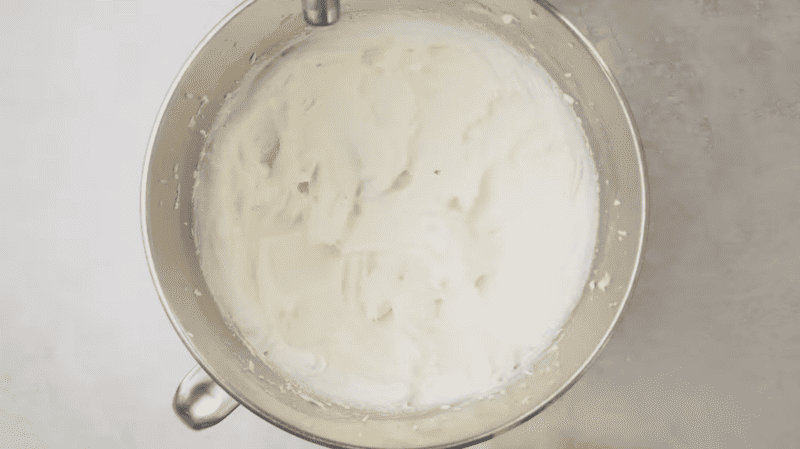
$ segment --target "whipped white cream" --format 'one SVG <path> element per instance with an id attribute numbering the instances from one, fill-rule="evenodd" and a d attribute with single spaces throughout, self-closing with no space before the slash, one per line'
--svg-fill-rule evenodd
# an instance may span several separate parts
<path id="1" fill-rule="evenodd" d="M 218 303 L 257 355 L 328 399 L 372 409 L 423 408 L 448 404 L 501 387 L 550 344 L 582 292 L 591 265 L 598 224 L 598 187 L 594 165 L 578 120 L 549 74 L 496 37 L 428 19 L 380 16 L 354 24 L 343 22 L 320 32 L 262 72 L 241 104 L 215 133 L 213 145 L 206 157 L 206 180 L 196 191 L 198 245 L 205 277 Z"/>

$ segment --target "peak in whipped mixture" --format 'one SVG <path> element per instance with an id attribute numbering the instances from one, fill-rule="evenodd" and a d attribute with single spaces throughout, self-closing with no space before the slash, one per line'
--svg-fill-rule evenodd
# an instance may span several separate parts
<path id="1" fill-rule="evenodd" d="M 550 344 L 583 291 L 593 257 L 598 223 L 598 188 L 594 166 L 579 121 L 547 72 L 496 37 L 430 19 L 379 16 L 356 24 L 342 23 L 318 33 L 260 73 L 239 105 L 216 131 L 196 195 L 198 242 L 203 271 L 213 296 L 255 354 L 323 397 L 347 405 L 372 409 L 429 408 L 485 394 L 507 383 Z"/>

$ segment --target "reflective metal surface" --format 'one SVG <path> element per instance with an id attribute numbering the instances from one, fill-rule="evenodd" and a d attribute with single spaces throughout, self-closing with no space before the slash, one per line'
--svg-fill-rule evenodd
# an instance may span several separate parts
<path id="1" fill-rule="evenodd" d="M 201 430 L 212 426 L 218 423 L 230 414 L 239 404 L 211 379 L 200 366 L 195 366 L 185 377 L 179 385 L 173 399 L 173 408 L 176 414 L 186 425 L 194 430 Z"/>
<path id="2" fill-rule="evenodd" d="M 325 26 L 333 24 L 339 19 L 340 11 L 340 0 L 302 0 L 303 11 L 306 22 L 315 26 Z"/>
<path id="3" fill-rule="evenodd" d="M 280 54 L 282 50 L 313 32 L 295 0 L 261 0 L 245 2 L 228 15 L 199 45 L 177 77 L 158 116 L 146 156 L 141 198 L 143 234 L 151 273 L 166 312 L 181 339 L 203 369 L 228 394 L 263 419 L 306 440 L 334 448 L 437 448 L 466 447 L 515 427 L 537 414 L 575 383 L 608 340 L 630 296 L 641 263 L 647 216 L 646 178 L 641 144 L 630 110 L 608 68 L 588 41 L 547 3 L 518 0 L 492 2 L 409 0 L 401 3 L 383 0 L 350 0 L 350 9 L 338 20 L 358 20 L 361 15 L 383 10 L 424 11 L 458 19 L 476 27 L 501 34 L 521 52 L 536 58 L 572 99 L 588 138 L 599 173 L 601 214 L 595 261 L 582 297 L 553 347 L 528 374 L 494 398 L 443 411 L 388 417 L 368 411 L 316 405 L 285 387 L 285 379 L 251 355 L 218 310 L 201 274 L 192 232 L 194 208 L 191 200 L 200 153 L 213 137 L 207 133 L 224 100 L 254 64 Z"/>

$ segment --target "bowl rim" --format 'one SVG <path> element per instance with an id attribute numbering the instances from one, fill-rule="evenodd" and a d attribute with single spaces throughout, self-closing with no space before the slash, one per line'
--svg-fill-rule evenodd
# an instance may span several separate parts
<path id="1" fill-rule="evenodd" d="M 637 183 L 641 191 L 639 235 L 632 273 L 621 297 L 619 307 L 605 333 L 590 355 L 557 391 L 542 401 L 527 413 L 494 430 L 457 442 L 435 446 L 430 448 L 463 448 L 481 443 L 524 424 L 543 411 L 567 392 L 585 373 L 608 343 L 618 327 L 619 322 L 631 299 L 641 271 L 649 226 L 649 190 L 646 163 L 641 137 L 629 104 L 615 76 L 594 45 L 568 19 L 546 0 L 525 0 L 541 7 L 557 19 L 587 51 L 610 86 L 624 116 L 624 122 L 633 144 L 633 151 L 636 156 Z M 140 192 L 140 224 L 148 267 L 160 301 L 169 321 L 192 356 L 213 380 L 234 399 L 257 416 L 286 432 L 310 442 L 335 449 L 346 448 L 367 448 L 331 441 L 285 422 L 254 405 L 246 398 L 239 398 L 227 380 L 219 375 L 198 352 L 173 311 L 162 287 L 153 256 L 152 239 L 149 230 L 149 220 L 150 216 L 148 190 L 149 169 L 158 138 L 160 127 L 169 108 L 171 100 L 191 66 L 213 38 L 244 10 L 262 0 L 244 0 L 220 20 L 193 49 L 174 78 L 157 113 L 148 142 L 143 165 Z"/>

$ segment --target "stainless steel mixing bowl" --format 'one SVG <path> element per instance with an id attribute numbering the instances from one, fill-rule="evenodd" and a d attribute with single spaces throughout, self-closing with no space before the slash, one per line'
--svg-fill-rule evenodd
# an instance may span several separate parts
<path id="1" fill-rule="evenodd" d="M 541 411 L 577 381 L 608 340 L 631 295 L 641 261 L 646 230 L 646 176 L 640 139 L 632 115 L 616 81 L 594 48 L 561 14 L 545 1 L 517 0 L 482 1 L 460 0 L 351 0 L 343 5 L 341 20 L 351 21 L 375 11 L 393 10 L 426 11 L 471 22 L 473 26 L 501 34 L 523 53 L 532 54 L 572 99 L 588 138 L 600 177 L 600 223 L 595 259 L 583 295 L 551 349 L 521 379 L 493 398 L 446 410 L 395 416 L 388 416 L 335 406 L 321 407 L 298 396 L 281 376 L 252 356 L 219 312 L 201 273 L 192 232 L 193 220 L 192 194 L 195 172 L 210 128 L 228 92 L 233 91 L 254 62 L 272 58 L 293 42 L 314 31 L 304 22 L 299 0 L 248 0 L 233 11 L 199 44 L 176 78 L 159 113 L 145 158 L 141 200 L 142 222 L 146 254 L 158 294 L 177 333 L 199 364 L 181 383 L 174 400 L 177 414 L 196 430 L 215 424 L 240 404 L 271 423 L 306 440 L 334 448 L 445 448 L 469 446 L 515 427 Z"/>

